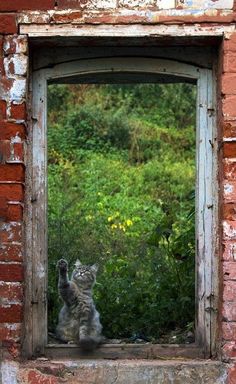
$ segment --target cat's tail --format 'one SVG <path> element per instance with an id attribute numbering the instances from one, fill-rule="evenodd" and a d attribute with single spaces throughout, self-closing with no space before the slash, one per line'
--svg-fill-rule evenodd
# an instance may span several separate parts
<path id="1" fill-rule="evenodd" d="M 98 347 L 102 342 L 103 341 L 103 337 L 101 336 L 91 336 L 87 335 L 89 336 L 84 336 L 80 338 L 79 343 L 80 346 L 83 351 L 88 352 L 92 351 Z"/>

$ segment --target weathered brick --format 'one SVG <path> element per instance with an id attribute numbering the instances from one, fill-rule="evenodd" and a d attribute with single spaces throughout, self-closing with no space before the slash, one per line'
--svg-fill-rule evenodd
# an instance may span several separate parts
<path id="1" fill-rule="evenodd" d="M 229 368 L 228 376 L 227 380 L 227 384 L 235 384 L 236 382 L 236 366 Z"/>
<path id="2" fill-rule="evenodd" d="M 236 280 L 236 262 L 223 262 L 223 275 L 224 281 L 229 280 Z"/>
<path id="3" fill-rule="evenodd" d="M 22 261 L 23 256 L 22 255 L 22 246 L 17 244 L 7 244 L 2 243 L 0 246 L 0 261 L 9 261 L 7 262 L 16 261 Z"/>
<path id="4" fill-rule="evenodd" d="M 13 305 L 5 306 L 1 306 L 0 304 L 0 323 L 20 323 L 22 320 L 22 316 L 23 310 L 22 305 L 18 304 L 11 304 Z"/>
<path id="5" fill-rule="evenodd" d="M 27 383 L 30 384 L 59 384 L 58 378 L 52 375 L 45 374 L 36 369 L 32 369 L 27 372 Z"/>
<path id="6" fill-rule="evenodd" d="M 230 51 L 235 52 L 236 52 L 236 33 L 232 33 L 229 38 L 226 38 L 223 43 L 223 48 L 224 52 Z"/>
<path id="7" fill-rule="evenodd" d="M 0 14 L 0 33 L 3 34 L 13 34 L 17 33 L 17 29 L 16 16 L 17 15 L 8 13 L 10 14 L 4 13 L 6 14 Z M 5 4 L 7 3 L 5 2 L 4 2 Z"/>
<path id="8" fill-rule="evenodd" d="M 226 158 L 235 158 L 236 156 L 236 142 L 232 141 L 233 142 L 224 142 L 223 147 L 223 156 Z"/>
<path id="9" fill-rule="evenodd" d="M 236 120 L 236 95 L 227 95 L 222 101 L 222 106 L 223 116 L 228 120 Z"/>
<path id="10" fill-rule="evenodd" d="M 15 264 L 1 263 L 0 266 L 0 281 L 9 282 L 22 282 L 23 280 L 23 265 L 21 264 Z"/>
<path id="11" fill-rule="evenodd" d="M 26 55 L 22 54 L 15 54 L 13 55 L 8 55 L 10 56 L 4 58 L 4 68 L 6 76 L 9 78 L 13 77 L 13 79 L 15 75 L 24 76 L 27 74 L 28 58 Z"/>
<path id="12" fill-rule="evenodd" d="M 223 209 L 223 218 L 226 220 L 236 220 L 236 207 L 235 203 L 227 203 L 229 204 L 224 204 Z"/>
<path id="13" fill-rule="evenodd" d="M 228 73 L 232 73 L 236 72 L 236 52 L 226 52 L 223 57 L 223 70 L 225 73 L 230 72 Z"/>
<path id="14" fill-rule="evenodd" d="M 12 137 L 18 136 L 21 138 L 25 138 L 25 126 L 22 124 L 18 124 L 4 121 L 0 121 L 0 140 L 4 140 L 14 138 Z"/>
<path id="15" fill-rule="evenodd" d="M 222 259 L 225 261 L 236 261 L 236 241 L 227 241 L 222 244 Z"/>
<path id="16" fill-rule="evenodd" d="M 236 202 L 236 182 L 234 181 L 225 181 L 223 185 L 223 197 L 225 201 L 225 202 L 230 203 Z"/>
<path id="17" fill-rule="evenodd" d="M 235 302 L 224 302 L 222 308 L 222 314 L 225 321 L 235 322 L 236 320 L 236 307 Z"/>
<path id="18" fill-rule="evenodd" d="M 224 340 L 236 340 L 236 322 L 222 322 L 222 336 Z"/>
<path id="19" fill-rule="evenodd" d="M 232 159 L 225 159 L 223 162 L 223 166 L 224 178 L 229 181 L 232 180 L 236 180 L 236 161 L 235 161 Z"/>
<path id="20" fill-rule="evenodd" d="M 27 55 L 28 53 L 28 41 L 27 36 L 23 35 L 7 35 L 4 37 L 4 41 L 3 48 L 5 55 L 22 53 Z"/>
<path id="21" fill-rule="evenodd" d="M 0 339 L 1 341 L 6 340 L 12 340 L 16 342 L 18 342 L 20 341 L 21 331 L 21 324 L 17 323 L 16 324 L 12 323 L 2 323 L 4 324 L 0 324 Z"/>
<path id="22" fill-rule="evenodd" d="M 4 197 L 9 201 L 23 201 L 24 195 L 24 190 L 22 185 L 18 184 L 0 184 L 0 197 Z"/>
<path id="23" fill-rule="evenodd" d="M 22 301 L 23 299 L 23 288 L 22 284 L 13 282 L 8 283 L 6 282 L 0 282 L 0 303 L 4 304 L 3 303 L 8 300 L 11 301 L 15 300 Z"/>
<path id="24" fill-rule="evenodd" d="M 235 302 L 236 298 L 236 281 L 224 281 L 223 290 L 223 300 L 229 302 L 231 302 L 229 301 Z"/>
<path id="25" fill-rule="evenodd" d="M 15 242 L 20 243 L 22 240 L 22 223 L 18 222 L 5 222 L 1 224 L 0 225 L 0 244 L 11 243 Z"/>
<path id="26" fill-rule="evenodd" d="M 222 83 L 221 88 L 222 94 L 231 95 L 236 94 L 236 73 L 226 73 L 222 75 Z"/>
<path id="27" fill-rule="evenodd" d="M 12 138 L 12 141 L 8 140 L 1 140 L 0 143 L 0 163 L 4 164 L 13 162 L 14 163 L 22 163 L 24 160 L 24 143 L 22 142 L 16 142 L 20 140 L 21 139 L 17 136 L 14 138 Z"/>
<path id="28" fill-rule="evenodd" d="M 236 136 L 236 122 L 234 121 L 226 121 L 225 123 L 224 121 L 223 128 L 223 137 L 228 138 L 235 138 Z"/>
<path id="29" fill-rule="evenodd" d="M 25 102 L 24 102 L 20 104 L 16 104 L 12 103 L 10 109 L 10 118 L 17 120 L 25 120 L 26 118 L 26 106 Z"/>
<path id="30" fill-rule="evenodd" d="M 222 358 L 227 361 L 227 360 L 232 358 L 236 358 L 236 343 L 233 341 L 228 341 L 223 345 L 222 352 Z M 233 384 L 235 384 L 234 382 Z"/>
<path id="31" fill-rule="evenodd" d="M 32 10 L 46 10 L 53 9 L 54 7 L 55 1 L 53 0 L 45 0 L 35 1 L 35 2 L 31 0 L 9 0 L 5 1 L 1 1 L 0 4 L 0 12 L 3 11 L 11 11 Z"/>

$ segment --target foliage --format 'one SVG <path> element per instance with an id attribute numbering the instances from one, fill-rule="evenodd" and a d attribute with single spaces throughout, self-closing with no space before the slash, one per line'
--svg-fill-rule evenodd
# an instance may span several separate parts
<path id="1" fill-rule="evenodd" d="M 161 85 L 157 84 L 140 85 L 103 85 L 49 86 L 48 173 L 48 217 L 49 289 L 48 293 L 49 309 L 49 329 L 54 330 L 61 303 L 58 299 L 56 283 L 57 279 L 56 263 L 59 258 L 65 257 L 73 268 L 73 263 L 78 257 L 85 263 L 99 262 L 100 269 L 94 293 L 106 336 L 128 338 L 141 337 L 148 340 L 156 340 L 163 334 L 177 328 L 185 329 L 194 319 L 194 257 L 195 253 L 194 224 L 195 135 L 194 131 L 195 107 L 195 89 L 186 84 Z"/>

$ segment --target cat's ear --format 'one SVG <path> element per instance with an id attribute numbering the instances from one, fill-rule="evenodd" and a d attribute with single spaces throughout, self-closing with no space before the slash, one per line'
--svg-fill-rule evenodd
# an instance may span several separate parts
<path id="1" fill-rule="evenodd" d="M 99 266 L 96 262 L 95 264 L 91 266 L 92 272 L 93 270 L 96 274 L 99 268 Z"/>
<path id="2" fill-rule="evenodd" d="M 75 267 L 77 268 L 78 267 L 82 264 L 78 258 L 75 263 Z"/>

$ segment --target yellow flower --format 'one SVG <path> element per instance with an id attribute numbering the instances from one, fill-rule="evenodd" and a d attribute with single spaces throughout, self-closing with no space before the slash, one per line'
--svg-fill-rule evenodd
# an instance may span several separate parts
<path id="1" fill-rule="evenodd" d="M 116 224 L 112 224 L 111 227 L 112 229 L 116 229 L 117 227 L 117 225 Z"/>
<path id="2" fill-rule="evenodd" d="M 110 215 L 107 220 L 109 221 L 107 222 L 111 222 L 113 219 L 112 215 L 111 217 Z"/>
<path id="3" fill-rule="evenodd" d="M 126 224 L 128 227 L 133 225 L 133 224 L 132 220 L 128 219 L 126 220 Z"/>

